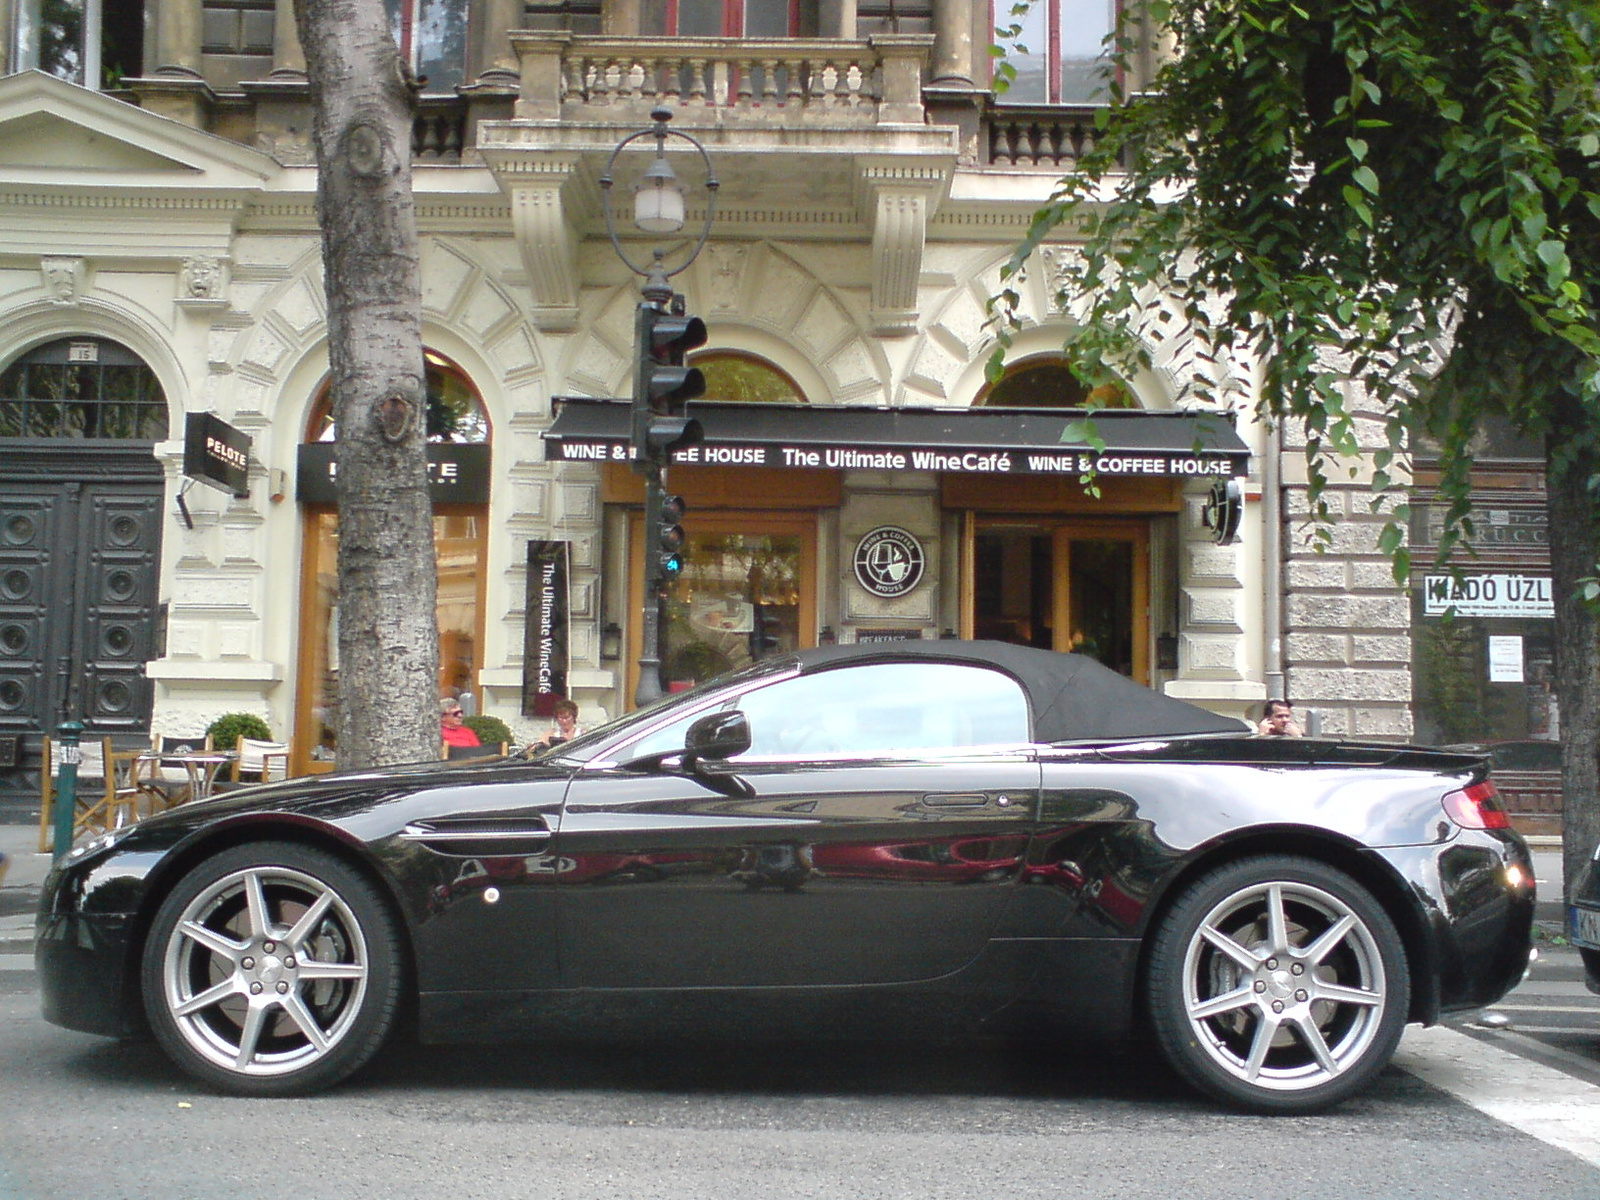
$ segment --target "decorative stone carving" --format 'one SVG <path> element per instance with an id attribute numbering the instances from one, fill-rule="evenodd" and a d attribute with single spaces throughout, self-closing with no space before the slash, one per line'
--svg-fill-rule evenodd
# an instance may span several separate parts
<path id="1" fill-rule="evenodd" d="M 577 259 L 578 236 L 567 213 L 564 191 L 578 164 L 577 156 L 542 155 L 537 159 L 508 156 L 489 160 L 510 198 L 513 226 L 534 299 L 536 324 L 548 331 L 564 331 L 576 327 L 579 279 Z"/>
<path id="2" fill-rule="evenodd" d="M 903 162 L 863 162 L 857 172 L 857 205 L 873 236 L 872 313 L 874 331 L 880 335 L 907 334 L 915 329 L 918 291 L 927 224 L 943 196 L 949 178 L 939 165 Z"/>
<path id="3" fill-rule="evenodd" d="M 1065 247 L 1044 247 L 1040 252 L 1043 268 L 1043 284 L 1046 292 L 1045 301 L 1048 311 L 1058 314 L 1064 313 L 1067 306 L 1063 303 L 1062 290 L 1066 281 L 1066 274 L 1071 261 L 1078 256 L 1075 250 Z"/>
<path id="4" fill-rule="evenodd" d="M 73 305 L 79 302 L 85 276 L 85 261 L 77 257 L 47 256 L 41 259 L 41 271 L 43 282 L 53 302 L 59 305 Z"/>
<path id="5" fill-rule="evenodd" d="M 738 308 L 740 285 L 748 248 L 742 245 L 715 244 L 708 247 L 706 251 L 712 277 L 712 304 L 715 309 L 723 311 Z"/>
<path id="6" fill-rule="evenodd" d="M 217 258 L 208 256 L 185 257 L 182 264 L 180 279 L 180 294 L 182 299 L 201 300 L 222 300 L 223 280 L 222 262 Z"/>

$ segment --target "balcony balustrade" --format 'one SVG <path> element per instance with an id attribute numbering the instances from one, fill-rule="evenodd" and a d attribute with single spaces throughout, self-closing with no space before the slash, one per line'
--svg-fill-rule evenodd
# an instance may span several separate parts
<path id="1" fill-rule="evenodd" d="M 1095 108 L 1088 106 L 1067 107 L 1056 105 L 1021 106 L 996 104 L 989 107 L 984 118 L 984 143 L 987 148 L 987 165 L 1032 167 L 1069 168 L 1085 153 L 1093 148 L 1095 137 Z"/>
<path id="2" fill-rule="evenodd" d="M 521 91 L 516 117 L 599 123 L 638 124 L 656 104 L 721 125 L 754 124 L 813 125 L 829 127 L 924 123 L 920 86 L 932 39 L 922 35 L 883 36 L 866 39 L 648 38 L 569 35 L 565 33 L 514 33 L 511 38 L 521 61 Z"/>
<path id="3" fill-rule="evenodd" d="M 461 160 L 467 124 L 467 102 L 457 96 L 423 97 L 419 102 L 412 127 L 411 148 L 414 161 L 437 163 L 457 163 Z"/>

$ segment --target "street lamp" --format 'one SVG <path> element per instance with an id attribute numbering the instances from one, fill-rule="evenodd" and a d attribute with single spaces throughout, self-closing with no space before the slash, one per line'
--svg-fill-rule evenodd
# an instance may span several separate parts
<path id="1" fill-rule="evenodd" d="M 634 469 L 644 476 L 646 496 L 642 635 L 635 703 L 642 705 L 661 696 L 660 639 L 662 598 L 682 562 L 676 552 L 684 536 L 676 518 L 683 510 L 682 500 L 665 494 L 666 469 L 673 450 L 700 441 L 700 424 L 685 415 L 686 402 L 705 391 L 701 372 L 685 365 L 684 354 L 705 341 L 705 325 L 699 318 L 686 316 L 683 297 L 674 294 L 670 280 L 694 262 L 710 234 L 718 185 L 705 147 L 691 135 L 667 128 L 672 112 L 659 106 L 650 113 L 653 125 L 623 138 L 613 150 L 599 181 L 608 236 L 619 259 L 643 280 L 635 324 L 635 369 L 631 430 Z M 669 237 L 681 233 L 687 221 L 685 193 L 664 151 L 669 137 L 687 142 L 699 155 L 705 171 L 706 205 L 704 223 L 692 245 L 677 255 L 682 260 L 669 267 L 666 247 L 654 247 L 650 264 L 642 266 L 629 257 L 618 234 L 612 204 L 613 170 L 623 152 L 636 141 L 654 139 L 655 153 L 634 191 L 634 225 L 645 234 Z"/>

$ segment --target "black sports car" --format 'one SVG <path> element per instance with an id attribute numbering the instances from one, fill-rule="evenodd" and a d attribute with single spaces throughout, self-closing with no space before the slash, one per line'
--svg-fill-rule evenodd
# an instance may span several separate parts
<path id="1" fill-rule="evenodd" d="M 530 761 L 423 765 L 293 780 L 184 805 L 74 850 L 48 879 L 36 941 L 45 1016 L 71 1028 L 124 1037 L 148 1027 L 180 1066 L 226 1091 L 269 1096 L 330 1085 L 366 1063 L 407 1009 L 425 1041 L 492 1040 L 522 1035 L 667 1031 L 726 1037 L 1111 1038 L 1146 1024 L 1181 1075 L 1216 1097 L 1265 1111 L 1311 1111 L 1351 1095 L 1384 1069 L 1406 1023 L 1493 1003 L 1520 980 L 1528 960 L 1534 901 L 1532 863 L 1497 802 L 1483 758 L 1409 747 L 1253 736 L 1239 723 L 1146 690 L 1087 659 L 999 643 L 924 642 L 821 648 L 766 662 L 642 709 Z"/>
<path id="2" fill-rule="evenodd" d="M 1593 993 L 1600 994 L 1600 846 L 1598 846 L 1576 881 L 1568 911 L 1568 919 L 1570 940 L 1579 951 L 1584 968 L 1586 987 Z"/>

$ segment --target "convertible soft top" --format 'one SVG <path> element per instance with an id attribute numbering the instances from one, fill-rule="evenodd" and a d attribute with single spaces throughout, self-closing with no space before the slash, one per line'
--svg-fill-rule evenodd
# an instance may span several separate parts
<path id="1" fill-rule="evenodd" d="M 829 646 L 801 651 L 793 655 L 807 672 L 853 662 L 917 659 L 957 662 L 981 662 L 1003 670 L 1017 680 L 1027 693 L 1034 720 L 1034 741 L 1043 742 L 1247 732 L 1245 723 L 1157 693 L 1085 656 L 992 641 L 914 640 L 900 642 Z"/>

